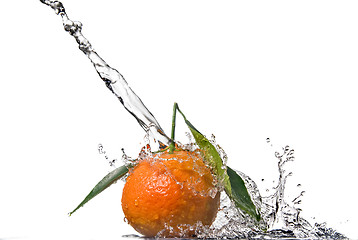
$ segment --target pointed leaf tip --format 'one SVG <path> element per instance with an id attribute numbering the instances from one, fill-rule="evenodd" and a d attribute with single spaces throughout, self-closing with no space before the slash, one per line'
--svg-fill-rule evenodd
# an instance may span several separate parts
<path id="1" fill-rule="evenodd" d="M 85 204 L 104 190 L 121 178 L 128 172 L 128 167 L 123 165 L 123 166 L 117 168 L 111 172 L 109 173 L 99 182 L 97 184 L 85 198 L 75 209 L 68 214 L 70 217 L 74 213 Z"/>

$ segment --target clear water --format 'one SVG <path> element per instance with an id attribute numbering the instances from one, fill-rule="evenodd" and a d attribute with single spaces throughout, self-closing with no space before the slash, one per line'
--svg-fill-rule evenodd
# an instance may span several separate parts
<path id="1" fill-rule="evenodd" d="M 237 171 L 244 181 L 256 207 L 260 210 L 263 220 L 258 224 L 254 222 L 248 217 L 237 209 L 225 194 L 222 194 L 221 205 L 217 218 L 210 228 L 198 227 L 197 235 L 201 238 L 226 238 L 279 239 L 286 238 L 313 239 L 346 239 L 344 235 L 335 231 L 334 229 L 327 227 L 325 223 L 311 223 L 300 216 L 302 210 L 300 206 L 304 192 L 303 190 L 294 198 L 289 201 L 285 194 L 287 179 L 292 176 L 292 172 L 288 171 L 287 163 L 295 161 L 294 150 L 288 146 L 286 146 L 273 153 L 277 161 L 278 176 L 277 177 L 277 184 L 272 186 L 273 192 L 267 191 L 267 195 L 261 195 L 255 182 L 243 173 Z M 226 156 L 225 152 L 215 143 L 215 139 L 213 137 L 212 142 L 222 154 Z M 269 138 L 267 142 L 272 146 Z"/>
<path id="2" fill-rule="evenodd" d="M 286 183 L 292 172 L 287 172 L 286 163 L 294 161 L 294 150 L 287 145 L 280 150 L 274 153 L 277 160 L 278 174 L 279 172 L 277 184 L 273 187 L 273 191 L 266 196 L 261 195 L 257 187 L 256 183 L 243 173 L 237 172 L 244 180 L 251 196 L 256 206 L 260 209 L 263 219 L 261 223 L 257 224 L 244 214 L 237 209 L 224 193 L 222 195 L 220 210 L 214 223 L 210 228 L 204 227 L 199 224 L 191 227 L 196 231 L 197 238 L 242 238 L 263 239 L 296 238 L 315 239 L 319 238 L 334 239 L 344 239 L 345 237 L 341 234 L 323 224 L 316 223 L 312 224 L 300 216 L 301 211 L 300 204 L 304 191 L 302 191 L 291 201 L 287 200 L 285 194 Z M 118 99 L 129 113 L 135 118 L 146 133 L 159 143 L 159 147 L 168 146 L 171 140 L 164 132 L 155 118 L 129 86 L 123 76 L 115 69 L 111 67 L 99 56 L 90 43 L 83 35 L 81 31 L 83 25 L 79 22 L 70 20 L 65 11 L 63 4 L 59 1 L 47 0 L 39 0 L 53 9 L 57 15 L 61 16 L 64 28 L 76 41 L 80 49 L 89 59 L 106 86 Z M 115 166 L 116 160 L 111 160 L 101 144 L 98 148 L 99 153 L 103 155 L 105 159 L 111 166 Z M 223 150 L 215 141 L 215 137 L 212 136 L 211 141 L 216 147 L 222 158 L 225 164 L 227 160 L 227 156 Z M 122 159 L 126 162 L 135 161 L 128 156 L 123 151 L 123 155 Z M 142 149 L 144 155 L 151 152 L 149 146 Z M 191 143 L 184 146 L 187 148 L 196 148 L 195 144 Z M 271 144 L 270 139 L 266 139 L 267 143 Z M 139 237 L 131 235 L 127 237 Z"/>
<path id="3" fill-rule="evenodd" d="M 158 141 L 159 145 L 169 145 L 171 141 L 169 137 L 166 135 L 153 115 L 146 107 L 138 96 L 132 90 L 122 75 L 115 69 L 109 66 L 97 53 L 93 48 L 91 44 L 83 35 L 81 31 L 82 29 L 82 23 L 77 21 L 72 21 L 67 15 L 64 7 L 62 3 L 58 1 L 48 0 L 41 0 L 41 2 L 51 7 L 57 15 L 61 16 L 63 24 L 64 30 L 68 32 L 77 42 L 80 50 L 89 58 L 100 77 L 104 82 L 108 89 L 115 95 L 125 108 L 138 122 L 143 129 L 151 135 L 154 139 Z"/>

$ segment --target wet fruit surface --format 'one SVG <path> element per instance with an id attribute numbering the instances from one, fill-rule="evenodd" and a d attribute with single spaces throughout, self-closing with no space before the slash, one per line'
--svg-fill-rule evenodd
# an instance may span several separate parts
<path id="1" fill-rule="evenodd" d="M 137 166 L 130 172 L 123 190 L 122 199 L 122 207 L 126 218 L 129 224 L 140 233 L 146 236 L 155 236 L 159 234 L 162 236 L 191 236 L 193 233 L 189 226 L 192 226 L 199 222 L 205 225 L 211 225 L 215 218 L 220 202 L 220 194 L 214 185 L 214 179 L 209 169 L 204 163 L 198 151 L 192 152 L 181 150 L 177 150 L 171 154 L 167 152 L 160 153 L 140 160 Z"/>

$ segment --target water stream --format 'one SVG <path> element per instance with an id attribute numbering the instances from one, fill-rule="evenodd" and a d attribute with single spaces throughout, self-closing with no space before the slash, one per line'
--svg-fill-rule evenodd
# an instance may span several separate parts
<path id="1" fill-rule="evenodd" d="M 75 39 L 78 44 L 80 50 L 89 58 L 100 77 L 104 82 L 107 87 L 118 99 L 129 113 L 137 120 L 141 127 L 153 137 L 153 139 L 157 140 L 160 146 L 167 146 L 170 144 L 171 140 L 164 132 L 151 112 L 146 107 L 138 96 L 132 90 L 122 75 L 115 69 L 109 66 L 98 54 L 94 49 L 89 41 L 82 35 L 82 23 L 78 21 L 72 21 L 68 16 L 62 3 L 58 1 L 48 0 L 41 0 L 41 2 L 51 7 L 57 15 L 61 16 L 64 29 L 66 31 Z"/>

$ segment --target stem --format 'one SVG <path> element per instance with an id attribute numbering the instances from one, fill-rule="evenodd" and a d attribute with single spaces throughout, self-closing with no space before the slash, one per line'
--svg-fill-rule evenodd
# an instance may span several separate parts
<path id="1" fill-rule="evenodd" d="M 173 153 L 173 152 L 175 148 L 175 140 L 174 142 L 175 137 L 175 133 L 176 119 L 176 111 L 178 107 L 178 105 L 175 101 L 173 108 L 172 122 L 171 137 L 171 142 L 169 146 L 169 153 Z"/>

